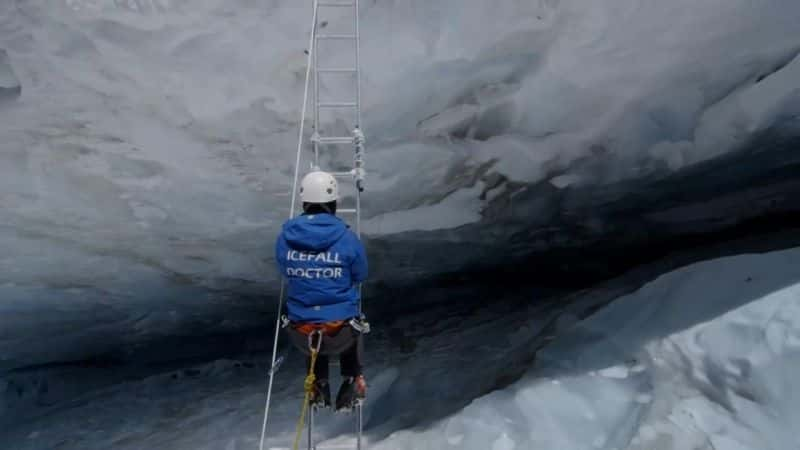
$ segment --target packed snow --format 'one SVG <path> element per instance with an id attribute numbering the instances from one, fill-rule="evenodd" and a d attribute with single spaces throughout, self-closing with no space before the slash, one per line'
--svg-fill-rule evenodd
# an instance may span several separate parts
<path id="1" fill-rule="evenodd" d="M 502 450 L 546 448 L 642 450 L 646 449 L 785 450 L 798 447 L 796 434 L 800 347 L 800 248 L 763 254 L 748 254 L 701 262 L 661 276 L 582 320 L 578 320 L 608 301 L 587 291 L 568 307 L 506 300 L 531 294 L 522 292 L 487 301 L 484 309 L 466 311 L 448 306 L 449 319 L 442 321 L 405 317 L 372 334 L 368 339 L 370 395 L 365 410 L 367 448 L 378 450 L 427 449 Z M 67 401 L 18 412 L 26 420 L 0 433 L 0 440 L 17 450 L 49 448 L 78 449 L 253 449 L 258 445 L 264 396 L 264 360 L 226 360 L 119 383 Z M 295 350 L 279 371 L 266 448 L 284 448 L 290 445 L 301 400 L 302 358 Z M 353 443 L 353 417 L 322 411 L 318 417 L 316 438 L 321 445 Z M 430 310 L 428 319 L 440 318 L 442 311 Z"/>
<path id="2" fill-rule="evenodd" d="M 797 384 L 800 373 L 800 249 L 757 255 L 744 255 L 703 262 L 669 273 L 621 299 L 562 334 L 537 355 L 537 366 L 512 386 L 475 400 L 463 410 L 428 427 L 397 432 L 371 447 L 377 449 L 439 449 L 448 448 L 505 450 L 543 448 L 596 449 L 643 449 L 787 450 L 800 446 L 794 426 L 800 421 Z"/>

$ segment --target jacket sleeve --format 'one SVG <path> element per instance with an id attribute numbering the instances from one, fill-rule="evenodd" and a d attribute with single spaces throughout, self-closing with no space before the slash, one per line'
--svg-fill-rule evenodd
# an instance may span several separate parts
<path id="1" fill-rule="evenodd" d="M 275 245 L 275 257 L 279 272 L 282 277 L 286 275 L 286 256 L 288 248 L 282 234 L 280 234 L 277 238 Z"/>
<path id="2" fill-rule="evenodd" d="M 366 280 L 368 276 L 368 263 L 365 249 L 361 241 L 353 233 L 352 237 L 354 250 L 354 258 L 350 268 L 352 279 L 354 283 L 360 283 Z"/>

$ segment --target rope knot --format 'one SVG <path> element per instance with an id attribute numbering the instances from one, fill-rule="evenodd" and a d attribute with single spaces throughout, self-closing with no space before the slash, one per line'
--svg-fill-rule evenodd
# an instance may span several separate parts
<path id="1" fill-rule="evenodd" d="M 304 383 L 304 388 L 306 393 L 313 393 L 314 389 L 314 385 L 316 380 L 316 377 L 313 373 L 306 376 Z"/>

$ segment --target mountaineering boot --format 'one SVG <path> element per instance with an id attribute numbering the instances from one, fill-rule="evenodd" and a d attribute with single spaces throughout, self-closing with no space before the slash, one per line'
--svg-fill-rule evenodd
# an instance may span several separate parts
<path id="1" fill-rule="evenodd" d="M 314 382 L 314 388 L 310 400 L 310 404 L 319 408 L 331 407 L 331 395 L 330 386 L 328 380 L 323 379 L 319 379 Z"/>
<path id="2" fill-rule="evenodd" d="M 363 374 L 356 377 L 349 377 L 344 380 L 338 392 L 336 400 L 336 409 L 337 411 L 353 409 L 359 401 L 365 399 L 367 387 Z"/>

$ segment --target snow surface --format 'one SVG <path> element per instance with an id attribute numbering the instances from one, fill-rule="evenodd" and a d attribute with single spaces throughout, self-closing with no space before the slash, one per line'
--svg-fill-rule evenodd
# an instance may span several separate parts
<path id="1" fill-rule="evenodd" d="M 797 408 L 800 359 L 800 248 L 769 253 L 735 256 L 699 263 L 671 272 L 618 299 L 585 320 L 574 319 L 597 307 L 591 292 L 565 310 L 530 306 L 510 310 L 499 298 L 478 311 L 462 311 L 437 324 L 406 318 L 390 327 L 402 331 L 402 337 L 384 329 L 368 339 L 370 396 L 366 409 L 367 448 L 378 450 L 426 449 L 505 450 L 541 448 L 598 449 L 647 449 L 786 450 L 799 446 L 794 428 L 800 418 Z M 169 372 L 140 381 L 129 381 L 34 412 L 25 422 L 0 433 L 0 440 L 18 449 L 62 448 L 67 449 L 248 449 L 257 447 L 264 390 L 264 362 L 221 360 L 204 366 Z M 290 442 L 300 400 L 301 358 L 295 352 L 279 373 L 267 448 L 286 447 Z M 352 417 L 324 413 L 318 418 L 318 437 L 323 444 L 352 444 Z M 430 317 L 442 317 L 433 310 Z"/>
<path id="2" fill-rule="evenodd" d="M 544 448 L 596 449 L 647 449 L 786 450 L 800 446 L 795 429 L 800 420 L 797 383 L 800 373 L 800 248 L 767 254 L 730 257 L 696 264 L 665 275 L 617 301 L 560 336 L 537 355 L 537 367 L 512 386 L 478 399 L 458 413 L 424 429 L 400 431 L 371 447 L 375 449 L 521 449 Z"/>

